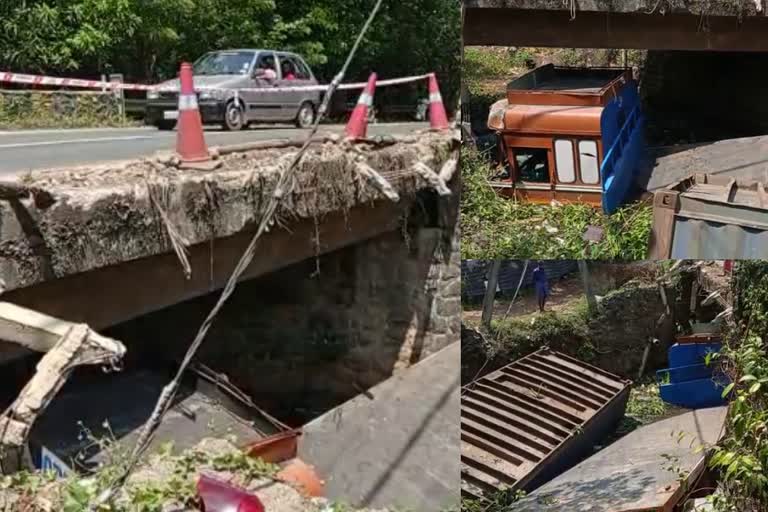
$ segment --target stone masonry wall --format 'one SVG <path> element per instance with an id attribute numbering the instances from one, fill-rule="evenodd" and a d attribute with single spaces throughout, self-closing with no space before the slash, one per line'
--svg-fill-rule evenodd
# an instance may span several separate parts
<path id="1" fill-rule="evenodd" d="M 661 367 L 666 361 L 666 349 L 674 332 L 674 319 L 670 318 L 660 326 L 656 325 L 665 308 L 660 297 L 658 286 L 654 283 L 632 281 L 603 297 L 599 304 L 597 315 L 590 320 L 588 325 L 589 335 L 595 351 L 595 360 L 591 362 L 600 367 L 627 377 L 636 378 L 642 360 L 643 352 L 650 337 L 660 339 L 662 343 L 654 347 L 650 354 L 647 369 Z M 676 299 L 676 292 L 667 288 L 667 296 L 671 303 Z"/>
<path id="2" fill-rule="evenodd" d="M 115 94 L 95 92 L 12 90 L 0 90 L 0 128 L 64 128 L 106 126 L 118 126 L 124 123 L 121 113 L 121 101 Z"/>
<path id="3" fill-rule="evenodd" d="M 242 283 L 214 323 L 200 351 L 199 360 L 215 370 L 227 374 L 230 380 L 250 394 L 256 402 L 289 421 L 294 414 L 298 424 L 356 395 L 460 338 L 460 266 L 459 237 L 446 229 L 421 226 L 408 231 L 392 232 L 351 247 Z M 109 330 L 109 334 L 127 343 L 130 365 L 180 357 L 218 296 L 218 292 L 147 315 Z"/>

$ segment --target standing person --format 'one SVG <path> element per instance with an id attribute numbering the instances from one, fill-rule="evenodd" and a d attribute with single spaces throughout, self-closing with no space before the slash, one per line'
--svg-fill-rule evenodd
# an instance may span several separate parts
<path id="1" fill-rule="evenodd" d="M 549 293 L 547 278 L 545 271 L 543 267 L 543 263 L 540 260 L 533 271 L 533 280 L 537 297 L 539 309 L 540 313 L 544 311 L 544 307 Z"/>

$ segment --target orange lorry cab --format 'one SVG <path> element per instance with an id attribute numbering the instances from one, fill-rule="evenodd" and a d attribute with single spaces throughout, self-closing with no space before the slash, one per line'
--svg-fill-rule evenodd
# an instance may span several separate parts
<path id="1" fill-rule="evenodd" d="M 626 199 L 642 148 L 642 130 L 637 88 L 628 69 L 592 69 L 556 67 L 550 64 L 536 69 L 508 84 L 507 98 L 491 106 L 488 126 L 499 134 L 500 146 L 504 154 L 504 171 L 493 177 L 490 183 L 500 194 L 530 201 L 547 203 L 554 199 L 563 202 L 582 202 L 602 206 L 609 213 Z M 610 162 L 607 157 L 609 148 L 612 152 Z"/>

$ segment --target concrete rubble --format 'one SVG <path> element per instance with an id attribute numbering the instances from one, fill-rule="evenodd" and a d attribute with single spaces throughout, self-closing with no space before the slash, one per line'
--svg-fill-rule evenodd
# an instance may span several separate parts
<path id="1" fill-rule="evenodd" d="M 4 340 L 20 344 L 26 348 L 46 353 L 37 366 L 37 372 L 27 384 L 13 403 L 0 417 L 0 474 L 14 472 L 24 467 L 31 468 L 32 463 L 25 444 L 33 424 L 64 384 L 73 369 L 81 365 L 113 365 L 122 358 L 126 350 L 122 343 L 96 334 L 85 324 L 75 324 L 6 303 L 0 303 L 0 336 Z"/>
<path id="2" fill-rule="evenodd" d="M 248 479 L 240 472 L 218 470 L 205 463 L 200 463 L 189 469 L 186 476 L 194 483 L 201 474 L 227 481 L 234 485 L 256 494 L 268 511 L 291 512 L 331 512 L 336 509 L 334 503 L 324 498 L 311 498 L 306 496 L 295 487 L 272 478 L 262 478 Z M 177 466 L 165 455 L 157 454 L 152 456 L 132 474 L 115 502 L 119 510 L 130 505 L 130 493 L 139 488 L 161 488 L 179 475 Z M 50 511 L 57 510 L 63 498 L 64 480 L 58 480 L 48 483 L 32 497 L 23 495 L 20 490 L 12 487 L 4 488 L 0 479 L 0 510 L 14 510 L 23 503 L 30 512 Z M 204 455 L 200 458 L 233 455 L 240 449 L 228 441 L 221 439 L 206 438 L 190 451 Z M 197 512 L 198 508 L 184 505 L 173 500 L 169 500 L 161 505 L 165 512 Z M 388 509 L 353 509 L 357 512 L 395 512 Z M 89 480 L 85 478 L 80 482 L 87 487 Z"/>

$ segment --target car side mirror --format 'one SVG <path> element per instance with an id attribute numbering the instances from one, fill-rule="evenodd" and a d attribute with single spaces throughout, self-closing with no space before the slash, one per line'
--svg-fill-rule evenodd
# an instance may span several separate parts
<path id="1" fill-rule="evenodd" d="M 266 74 L 265 70 L 262 68 L 256 68 L 252 74 L 252 76 L 255 78 L 263 78 Z"/>

